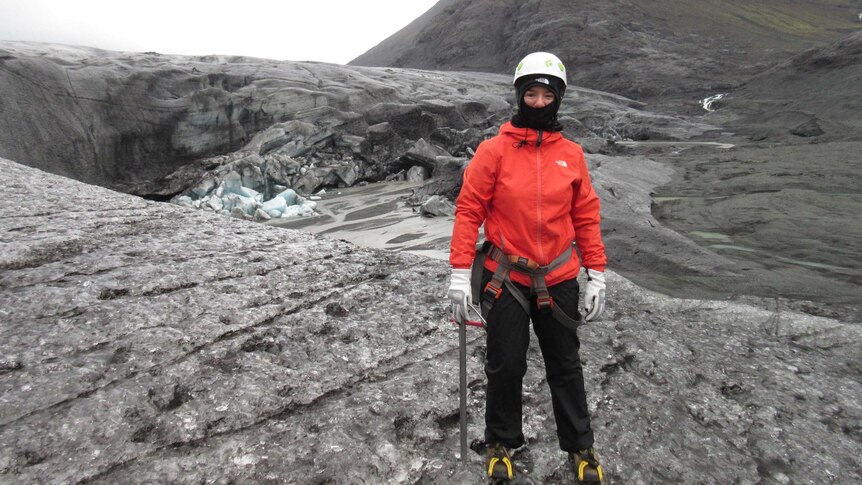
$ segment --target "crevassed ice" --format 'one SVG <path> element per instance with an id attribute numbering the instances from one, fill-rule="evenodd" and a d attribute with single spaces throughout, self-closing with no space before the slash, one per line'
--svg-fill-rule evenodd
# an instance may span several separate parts
<path id="1" fill-rule="evenodd" d="M 254 216 L 255 212 L 260 209 L 270 217 L 278 218 L 297 217 L 306 217 L 315 215 L 316 202 L 299 196 L 294 190 L 288 188 L 267 201 L 263 201 L 263 195 L 249 188 L 239 185 L 225 189 L 223 182 L 219 187 L 223 189 L 214 191 L 200 199 L 193 199 L 186 194 L 176 199 L 176 203 L 184 206 L 207 210 L 227 215 L 235 208 L 241 209 L 243 213 L 250 217 Z"/>

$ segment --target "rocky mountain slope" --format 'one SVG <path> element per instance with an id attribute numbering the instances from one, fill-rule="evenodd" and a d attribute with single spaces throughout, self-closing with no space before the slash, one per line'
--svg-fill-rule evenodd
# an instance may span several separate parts
<path id="1" fill-rule="evenodd" d="M 760 140 L 767 139 L 771 141 L 806 138 L 815 138 L 820 143 L 827 141 L 862 141 L 862 105 L 859 94 L 862 83 L 862 29 L 828 45 L 803 52 L 752 78 L 721 101 L 723 107 L 712 117 L 715 122 L 731 126 Z"/>
<path id="2" fill-rule="evenodd" d="M 0 159 L 0 243 L 0 483 L 254 482 L 259 483 L 481 483 L 481 457 L 471 454 L 467 471 L 458 467 L 457 340 L 443 301 L 448 270 L 445 262 L 399 253 L 361 248 L 344 241 L 271 227 L 117 193 Z M 854 483 L 862 480 L 859 455 L 862 390 L 859 385 L 862 327 L 800 313 L 778 303 L 768 309 L 741 303 L 675 299 L 644 290 L 613 272 L 608 272 L 609 306 L 604 319 L 580 330 L 590 408 L 609 483 Z M 515 458 L 540 484 L 572 483 L 556 441 L 539 349 L 533 344 L 525 384 L 525 432 L 528 443 Z M 470 437 L 480 436 L 484 392 L 482 332 L 471 329 L 468 365 Z"/>
<path id="3" fill-rule="evenodd" d="M 683 94 L 703 97 L 724 91 L 781 60 L 809 47 L 829 42 L 859 28 L 857 15 L 862 5 L 852 1 L 816 1 L 774 0 L 759 2 L 731 0 L 697 1 L 656 0 L 645 3 L 626 0 L 535 0 L 527 2 L 511 0 L 441 0 L 430 10 L 403 29 L 352 61 L 350 65 L 407 67 L 427 69 L 481 71 L 510 74 L 519 59 L 531 51 L 545 50 L 557 53 L 570 69 L 570 81 L 578 85 L 620 94 L 637 99 Z"/>
<path id="4" fill-rule="evenodd" d="M 862 168 L 862 107 L 858 98 L 862 82 L 862 30 L 829 45 L 805 51 L 756 76 L 718 102 L 715 109 L 701 118 L 734 134 L 724 137 L 738 146 L 725 152 L 699 149 L 650 153 L 650 157 L 675 169 L 671 182 L 656 191 L 653 213 L 663 224 L 724 255 L 740 262 L 748 279 L 765 277 L 760 294 L 804 298 L 799 288 L 768 289 L 775 281 L 807 282 L 830 289 L 824 300 L 834 304 L 830 312 L 839 311 L 838 305 L 862 306 L 862 249 L 857 242 L 862 238 L 860 175 Z M 737 284 L 728 280 L 727 289 Z M 765 267 L 771 270 L 755 276 Z"/>

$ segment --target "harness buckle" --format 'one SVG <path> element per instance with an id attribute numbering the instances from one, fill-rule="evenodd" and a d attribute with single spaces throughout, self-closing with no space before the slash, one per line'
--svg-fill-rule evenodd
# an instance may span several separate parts
<path id="1" fill-rule="evenodd" d="M 489 281 L 485 287 L 483 292 L 492 294 L 495 299 L 499 299 L 503 291 L 502 287 L 498 287 L 494 286 L 492 281 Z"/>
<path id="2" fill-rule="evenodd" d="M 523 270 L 526 272 L 530 272 L 534 270 L 539 267 L 538 263 L 528 258 L 522 256 L 512 255 L 508 255 L 508 259 L 511 265 L 518 268 Z"/>
<path id="3" fill-rule="evenodd" d="M 537 307 L 541 310 L 549 309 L 553 309 L 555 305 L 552 297 L 549 295 L 547 296 L 538 296 L 536 299 Z"/>

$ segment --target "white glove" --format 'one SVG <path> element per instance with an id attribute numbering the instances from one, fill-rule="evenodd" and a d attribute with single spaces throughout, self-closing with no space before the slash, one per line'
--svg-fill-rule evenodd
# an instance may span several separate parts
<path id="1" fill-rule="evenodd" d="M 447 296 L 452 302 L 455 321 L 468 320 L 467 305 L 472 305 L 471 274 L 471 269 L 454 269 L 453 267 L 450 280 L 450 285 Z"/>
<path id="2" fill-rule="evenodd" d="M 586 283 L 584 299 L 584 306 L 586 313 L 585 321 L 592 321 L 598 319 L 603 312 L 605 307 L 605 278 L 603 272 L 587 269 L 587 275 L 588 279 Z"/>

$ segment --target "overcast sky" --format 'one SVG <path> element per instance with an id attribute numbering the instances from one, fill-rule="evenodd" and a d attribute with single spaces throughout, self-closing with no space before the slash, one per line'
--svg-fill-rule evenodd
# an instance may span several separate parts
<path id="1" fill-rule="evenodd" d="M 165 54 L 205 55 L 210 54 L 239 55 L 297 61 L 311 60 L 344 64 L 368 50 L 431 8 L 438 0 L 291 0 L 269 1 L 255 0 L 225 1 L 148 0 L 143 1 L 103 0 L 0 0 L 0 40 L 20 40 L 81 45 L 111 50 L 140 52 L 153 51 Z"/>

